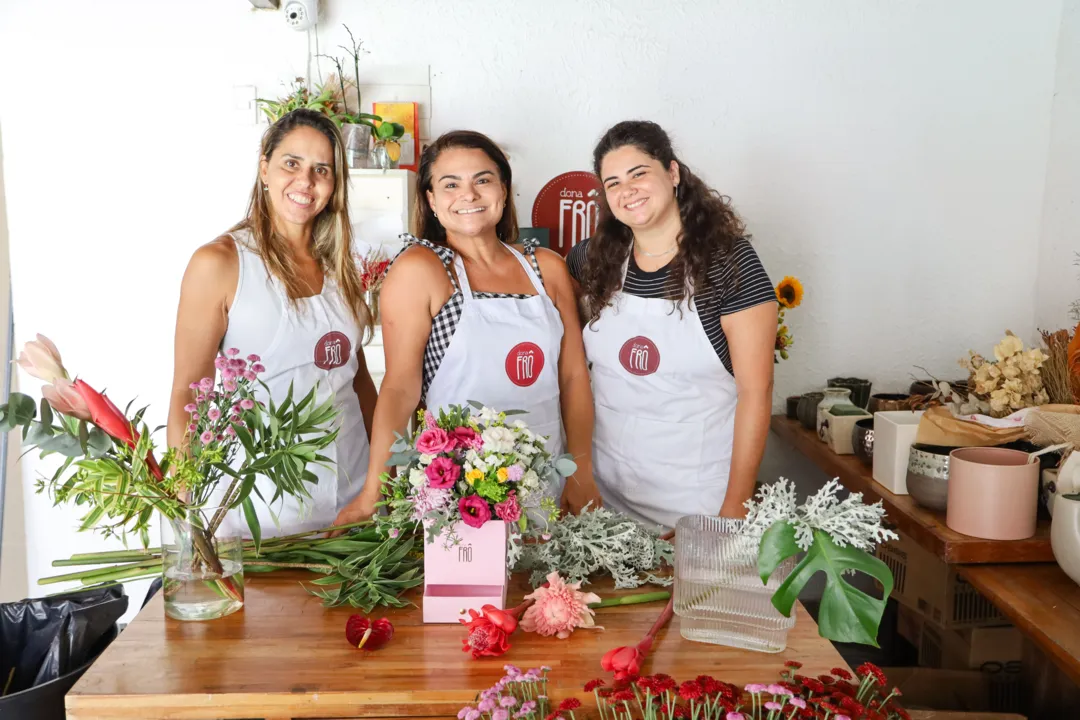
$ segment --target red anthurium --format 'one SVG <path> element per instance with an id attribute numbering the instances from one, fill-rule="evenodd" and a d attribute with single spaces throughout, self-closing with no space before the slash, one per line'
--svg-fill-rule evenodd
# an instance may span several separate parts
<path id="1" fill-rule="evenodd" d="M 356 614 L 349 617 L 346 624 L 346 636 L 349 643 L 356 648 L 368 651 L 374 651 L 386 645 L 392 638 L 395 629 L 389 620 L 384 617 L 373 621 L 362 615 Z"/>

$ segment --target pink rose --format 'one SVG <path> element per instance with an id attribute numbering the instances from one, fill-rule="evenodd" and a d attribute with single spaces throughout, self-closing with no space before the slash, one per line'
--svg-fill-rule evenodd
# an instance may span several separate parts
<path id="1" fill-rule="evenodd" d="M 482 440 L 480 435 L 470 427 L 464 426 L 456 428 L 452 431 L 452 435 L 458 446 L 467 449 L 480 449 L 482 446 Z"/>
<path id="2" fill-rule="evenodd" d="M 459 510 L 463 521 L 468 525 L 475 528 L 479 528 L 491 518 L 491 511 L 487 501 L 477 495 L 470 495 L 459 499 Z"/>
<path id="3" fill-rule="evenodd" d="M 434 428 L 423 431 L 418 438 L 416 442 L 416 450 L 422 454 L 435 455 L 453 449 L 455 445 L 455 441 L 450 436 L 447 432 L 439 428 Z"/>
<path id="4" fill-rule="evenodd" d="M 459 478 L 462 469 L 450 459 L 446 457 L 437 457 L 428 466 L 425 471 L 429 484 L 432 488 L 441 489 L 452 488 Z"/>

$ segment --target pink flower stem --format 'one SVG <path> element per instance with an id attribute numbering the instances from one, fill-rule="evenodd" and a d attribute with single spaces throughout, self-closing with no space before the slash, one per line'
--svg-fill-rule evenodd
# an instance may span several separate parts
<path id="1" fill-rule="evenodd" d="M 657 632 L 669 622 L 673 615 L 673 597 L 670 597 L 664 609 L 659 617 L 645 637 L 638 646 L 642 653 L 646 653 L 651 646 Z"/>

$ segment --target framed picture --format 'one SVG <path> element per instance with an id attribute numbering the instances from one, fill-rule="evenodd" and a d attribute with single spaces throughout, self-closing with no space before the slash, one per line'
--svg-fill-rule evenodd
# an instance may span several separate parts
<path id="1" fill-rule="evenodd" d="M 381 117 L 383 121 L 401 124 L 405 129 L 404 136 L 400 139 L 401 153 L 398 163 L 399 168 L 417 171 L 420 152 L 418 103 L 414 102 L 374 102 L 373 107 L 373 113 Z"/>

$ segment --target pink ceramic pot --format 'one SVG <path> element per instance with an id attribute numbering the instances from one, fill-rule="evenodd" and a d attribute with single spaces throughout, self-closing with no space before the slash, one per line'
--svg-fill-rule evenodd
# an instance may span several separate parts
<path id="1" fill-rule="evenodd" d="M 1029 459 L 1028 452 L 999 448 L 976 447 L 953 450 L 950 455 L 946 525 L 957 532 L 979 538 L 999 540 L 1014 540 L 1030 538 L 1035 534 L 1036 526 L 1040 466 L 1037 458 Z"/>

